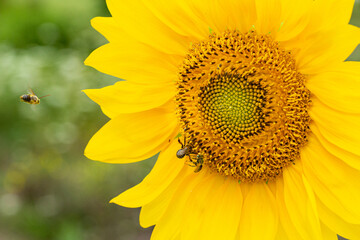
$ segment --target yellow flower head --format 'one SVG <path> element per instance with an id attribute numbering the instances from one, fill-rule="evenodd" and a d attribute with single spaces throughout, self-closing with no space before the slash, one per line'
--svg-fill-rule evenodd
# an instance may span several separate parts
<path id="1" fill-rule="evenodd" d="M 154 168 L 141 183 L 114 198 L 112 202 L 128 207 L 141 207 L 140 224 L 144 227 L 155 226 L 151 239 L 231 239 L 264 240 L 281 239 L 298 240 L 337 239 L 336 234 L 352 239 L 360 239 L 360 63 L 344 61 L 360 42 L 360 29 L 348 24 L 355 0 L 231 0 L 215 1 L 193 0 L 108 0 L 107 4 L 113 17 L 93 19 L 92 25 L 108 39 L 109 43 L 95 50 L 84 63 L 100 71 L 126 80 L 105 88 L 85 91 L 87 95 L 101 106 L 103 111 L 111 120 L 93 136 L 85 150 L 85 155 L 91 159 L 113 163 L 129 163 L 143 160 L 160 153 Z"/>

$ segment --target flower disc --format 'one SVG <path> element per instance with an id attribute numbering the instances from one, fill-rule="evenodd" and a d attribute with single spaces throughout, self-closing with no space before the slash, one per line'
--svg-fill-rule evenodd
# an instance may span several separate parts
<path id="1" fill-rule="evenodd" d="M 204 165 L 225 176 L 230 176 L 245 182 L 267 181 L 281 174 L 284 167 L 299 158 L 300 149 L 307 141 L 310 119 L 308 112 L 310 101 L 310 92 L 305 86 L 305 77 L 297 71 L 294 60 L 291 53 L 284 50 L 268 35 L 259 35 L 254 31 L 244 34 L 237 31 L 227 31 L 221 35 L 211 34 L 208 40 L 199 43 L 193 44 L 180 68 L 179 79 L 177 83 L 178 91 L 176 99 L 180 121 L 183 125 L 185 140 L 192 153 L 202 157 Z M 189 161 L 194 163 L 193 159 L 189 157 Z"/>

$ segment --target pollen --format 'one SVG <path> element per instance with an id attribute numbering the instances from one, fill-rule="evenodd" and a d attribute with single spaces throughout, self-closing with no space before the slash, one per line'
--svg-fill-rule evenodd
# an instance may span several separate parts
<path id="1" fill-rule="evenodd" d="M 283 169 L 300 157 L 300 149 L 306 144 L 309 131 L 310 118 L 308 112 L 310 104 L 310 92 L 305 86 L 305 76 L 298 72 L 291 52 L 283 50 L 269 35 L 260 35 L 253 31 L 246 33 L 241 33 L 237 31 L 227 31 L 221 34 L 212 33 L 207 40 L 192 45 L 182 64 L 179 69 L 179 77 L 177 83 L 176 103 L 178 116 L 182 125 L 183 133 L 191 149 L 191 153 L 202 157 L 204 167 L 225 176 L 230 176 L 242 182 L 248 182 L 269 181 L 282 174 Z"/>

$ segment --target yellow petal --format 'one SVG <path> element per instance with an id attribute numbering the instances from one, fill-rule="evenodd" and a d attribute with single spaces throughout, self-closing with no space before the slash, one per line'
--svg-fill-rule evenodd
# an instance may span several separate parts
<path id="1" fill-rule="evenodd" d="M 321 228 L 322 232 L 323 240 L 338 240 L 337 234 L 326 226 L 327 225 L 321 224 Z"/>
<path id="2" fill-rule="evenodd" d="M 211 30 L 217 33 L 221 33 L 229 29 L 236 29 L 242 32 L 249 31 L 256 19 L 255 5 L 254 1 L 250 0 L 236 1 L 237 0 L 221 1 L 212 1 L 209 5 L 209 2 L 201 0 L 184 0 L 164 1 L 158 0 L 156 1 L 146 1 L 147 6 L 152 10 L 157 17 L 174 30 L 182 35 L 191 37 L 191 42 L 202 40 L 208 36 Z M 238 14 L 245 12 L 247 14 Z M 160 6 L 165 5 L 166 7 Z"/>
<path id="3" fill-rule="evenodd" d="M 194 173 L 192 168 L 188 167 L 187 166 L 187 170 L 190 174 L 183 181 L 178 188 L 168 206 L 164 214 L 156 225 L 151 236 L 151 240 L 167 240 L 172 239 L 179 235 L 181 227 L 184 223 L 183 215 L 187 211 L 187 207 L 186 203 L 190 196 L 195 193 L 194 189 L 201 184 L 206 187 L 206 180 L 210 178 L 210 176 L 207 172 L 202 170 L 198 173 Z"/>
<path id="4" fill-rule="evenodd" d="M 360 235 L 360 225 L 357 225 L 348 223 L 331 211 L 319 200 L 317 201 L 318 205 L 318 209 L 321 220 L 327 227 L 341 236 L 346 238 L 349 239 L 358 239 Z M 326 240 L 328 239 L 323 239 Z"/>
<path id="5" fill-rule="evenodd" d="M 162 150 L 169 143 L 169 139 L 173 139 L 178 132 L 176 119 L 173 112 L 162 108 L 158 108 L 143 112 L 118 115 L 116 118 L 112 119 L 97 132 L 90 140 L 85 150 L 85 155 L 91 159 L 105 162 L 116 163 L 126 163 L 144 160 L 154 155 Z"/>
<path id="6" fill-rule="evenodd" d="M 212 237 L 216 239 L 233 239 L 237 231 L 238 226 L 240 221 L 240 216 L 242 205 L 242 197 L 241 190 L 239 184 L 236 180 L 232 179 L 226 179 L 224 183 L 218 189 L 218 191 L 213 191 L 208 199 L 209 199 L 208 209 L 204 212 L 204 221 L 202 231 L 199 236 L 203 236 L 203 239 L 211 239 Z"/>
<path id="7" fill-rule="evenodd" d="M 279 29 L 281 25 L 281 10 L 282 12 L 281 5 L 281 0 L 257 0 L 255 1 L 256 7 L 257 21 L 254 25 L 257 32 L 263 34 L 271 34 L 272 36 L 276 35 L 276 34 Z"/>
<path id="8" fill-rule="evenodd" d="M 255 6 L 252 0 L 240 1 L 231 0 L 229 1 L 214 1 L 209 4 L 208 2 L 201 0 L 175 0 L 171 1 L 157 0 L 145 1 L 145 3 L 160 20 L 172 29 L 181 35 L 191 37 L 191 41 L 200 41 L 207 37 L 210 33 L 210 29 L 218 33 L 220 33 L 228 29 L 237 29 L 243 32 L 248 31 L 254 23 L 256 17 L 255 10 Z M 246 11 L 246 15 L 238 14 Z"/>
<path id="9" fill-rule="evenodd" d="M 181 238 L 185 240 L 192 239 L 203 239 L 198 233 L 201 227 L 204 220 L 204 214 L 203 214 L 206 210 L 207 204 L 207 200 L 214 187 L 216 191 L 219 186 L 216 183 L 214 176 L 210 176 L 205 179 L 196 186 L 192 191 L 192 193 L 187 200 L 186 204 L 186 210 L 181 217 L 183 223 L 181 227 L 182 229 L 181 234 Z"/>
<path id="10" fill-rule="evenodd" d="M 279 228 L 275 239 L 278 240 L 290 240 L 282 226 L 279 223 Z M 292 238 L 291 240 L 294 240 L 298 238 Z M 278 216 L 281 218 L 281 215 Z"/>
<path id="11" fill-rule="evenodd" d="M 241 214 L 241 218 L 239 227 L 239 231 L 240 239 L 255 240 L 267 240 L 274 239 L 278 229 L 278 216 L 277 207 L 274 196 L 270 190 L 265 183 L 253 183 L 248 193 L 244 198 L 244 202 Z"/>
<path id="12" fill-rule="evenodd" d="M 176 153 L 179 148 L 179 144 L 174 140 L 169 147 L 160 153 L 155 165 L 149 174 L 145 177 L 143 181 L 134 187 L 124 192 L 115 198 L 110 201 L 119 205 L 133 208 L 142 206 L 148 203 L 157 197 L 160 193 L 164 191 L 168 186 L 177 176 L 184 165 L 184 161 L 176 157 Z"/>
<path id="13" fill-rule="evenodd" d="M 160 195 L 150 202 L 142 206 L 139 219 L 141 226 L 145 228 L 149 227 L 156 224 L 164 214 L 174 194 L 177 190 L 180 184 L 184 179 L 185 177 L 189 175 L 188 167 L 184 165 L 180 173 L 176 177 L 169 185 Z"/>
<path id="14" fill-rule="evenodd" d="M 299 37 L 292 46 L 290 42 L 285 44 L 290 48 L 294 48 L 298 51 L 295 55 L 297 63 L 297 67 L 300 72 L 304 74 L 315 74 L 327 71 L 332 68 L 337 64 L 347 59 L 349 56 L 355 49 L 360 42 L 360 28 L 350 25 L 345 25 L 340 28 L 327 29 L 314 32 L 309 32 Z"/>
<path id="15" fill-rule="evenodd" d="M 285 234 L 286 232 L 286 236 L 291 240 L 303 240 L 303 239 L 296 228 L 295 227 L 289 215 L 288 211 L 286 207 L 284 196 L 284 187 L 283 178 L 279 178 L 276 182 L 276 201 L 278 208 L 280 223 L 280 228 L 281 230 L 282 228 L 285 233 L 281 233 L 282 237 L 286 239 Z"/>
<path id="16" fill-rule="evenodd" d="M 132 41 L 135 39 L 131 39 L 131 37 L 127 35 L 125 38 L 124 34 L 126 33 L 121 32 L 122 30 L 114 19 L 115 18 L 109 17 L 96 17 L 91 20 L 91 24 L 93 28 L 103 35 L 109 42 L 116 42 L 122 44 L 126 44 Z"/>
<path id="17" fill-rule="evenodd" d="M 355 0 L 317 0 L 314 4 L 314 9 L 312 13 L 313 15 L 313 22 L 317 23 L 312 25 L 318 25 L 323 28 L 332 28 L 340 26 L 346 24 L 348 24 L 352 15 L 352 11 L 354 6 Z"/>
<path id="18" fill-rule="evenodd" d="M 314 74 L 326 71 L 333 68 L 334 64 L 344 61 L 353 51 L 360 41 L 360 30 L 356 27 L 348 25 L 354 4 L 354 0 L 333 0 L 329 1 L 325 0 L 313 1 L 288 1 L 284 0 L 282 3 L 282 13 L 281 22 L 282 26 L 276 36 L 276 40 L 281 41 L 281 45 L 294 53 L 297 59 L 297 64 L 300 71 L 305 74 Z"/>
<path id="19" fill-rule="evenodd" d="M 313 1 L 303 0 L 296 0 L 290 1 L 284 0 L 286 1 L 282 1 L 282 8 L 280 20 L 281 20 L 280 26 L 278 26 L 278 29 L 275 29 L 275 41 L 288 41 L 294 38 L 303 33 L 305 29 L 310 24 L 311 17 L 309 9 L 313 6 Z"/>
<path id="20" fill-rule="evenodd" d="M 312 106 L 310 109 L 309 113 L 311 117 L 318 129 L 322 136 L 335 145 L 343 149 L 360 156 L 360 150 L 359 146 L 360 142 L 360 130 L 359 126 L 360 120 L 360 115 L 349 114 L 341 112 L 336 111 L 328 107 L 315 98 L 312 98 Z"/>
<path id="21" fill-rule="evenodd" d="M 154 15 L 170 28 L 172 29 L 180 35 L 190 37 L 191 39 L 200 41 L 209 36 L 209 25 L 199 16 L 194 8 L 189 1 L 177 0 L 168 1 L 162 0 L 145 0 L 144 3 Z"/>
<path id="22" fill-rule="evenodd" d="M 114 118 L 120 114 L 139 112 L 149 110 L 160 106 L 164 104 L 174 97 L 176 89 L 174 84 L 152 85 L 143 85 L 125 81 L 121 81 L 113 85 L 99 89 L 93 89 L 83 90 L 89 98 L 100 105 L 104 113 L 110 118 Z"/>
<path id="23" fill-rule="evenodd" d="M 304 174 L 311 185 L 318 198 L 331 210 L 333 211 L 342 218 L 351 223 L 360 224 L 360 191 L 360 171 L 354 169 L 350 167 L 324 149 L 315 137 L 310 137 L 309 141 L 302 151 L 301 157 L 303 165 Z"/>
<path id="24" fill-rule="evenodd" d="M 135 0 L 122 0 L 120 5 L 117 0 L 107 0 L 107 4 L 112 16 L 122 30 L 129 35 L 138 41 L 146 44 L 164 53 L 173 54 L 185 55 L 191 41 L 186 37 L 179 34 L 165 24 L 146 7 L 141 1 Z"/>
<path id="25" fill-rule="evenodd" d="M 198 13 L 200 13 L 202 17 L 216 33 L 221 33 L 229 29 L 237 29 L 242 32 L 246 32 L 250 30 L 252 25 L 256 22 L 256 10 L 254 1 L 250 0 L 238 1 L 234 0 L 224 1 L 213 1 L 210 3 L 207 1 L 201 0 L 197 0 L 198 6 Z"/>
<path id="26" fill-rule="evenodd" d="M 318 99 L 329 107 L 339 111 L 350 113 L 360 113 L 360 62 L 344 62 L 339 64 L 336 68 L 334 68 L 329 71 L 310 77 L 307 81 L 306 86 Z"/>
<path id="27" fill-rule="evenodd" d="M 240 187 L 237 181 L 217 175 L 211 174 L 210 179 L 197 186 L 187 201 L 187 209 L 184 215 L 181 235 L 183 240 L 202 239 L 234 239 L 239 225 L 242 202 L 242 196 Z"/>
<path id="28" fill-rule="evenodd" d="M 330 142 L 325 138 L 321 134 L 316 126 L 312 125 L 311 129 L 314 134 L 321 144 L 328 152 L 336 157 L 340 160 L 352 167 L 358 170 L 360 170 L 360 156 L 353 154 L 352 153 L 338 147 Z"/>
<path id="29" fill-rule="evenodd" d="M 304 239 L 321 239 L 321 231 L 319 218 L 317 212 L 317 208 L 314 194 L 308 182 L 302 175 L 300 167 L 298 162 L 297 166 L 290 166 L 285 169 L 283 173 L 284 185 L 284 197 L 286 208 L 290 218 L 298 232 L 302 237 Z"/>
<path id="30" fill-rule="evenodd" d="M 91 53 L 89 57 L 85 60 L 85 64 L 93 67 L 99 71 L 119 78 L 138 83 L 145 84 L 161 84 L 172 83 L 176 80 L 178 64 L 181 63 L 182 58 L 165 54 L 143 44 L 136 42 L 129 44 L 110 43 L 102 46 Z"/>
<path id="31" fill-rule="evenodd" d="M 244 0 L 240 1 L 236 0 L 231 0 L 227 1 L 219 1 L 220 4 L 224 6 L 224 11 L 226 11 L 222 14 L 229 18 L 224 23 L 223 29 L 236 29 L 242 32 L 246 32 L 250 30 L 255 23 L 257 19 L 256 6 L 256 2 L 253 0 Z M 226 8 L 224 3 L 230 3 L 226 4 Z"/>

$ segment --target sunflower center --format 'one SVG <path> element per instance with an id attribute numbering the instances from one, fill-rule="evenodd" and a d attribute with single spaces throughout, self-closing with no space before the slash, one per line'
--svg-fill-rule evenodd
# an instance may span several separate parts
<path id="1" fill-rule="evenodd" d="M 270 36 L 258 35 L 254 31 L 244 34 L 234 31 L 228 31 L 220 35 L 214 34 L 205 41 L 193 45 L 180 68 L 179 79 L 177 83 L 178 91 L 176 98 L 178 109 L 179 118 L 184 130 L 184 144 L 186 145 L 189 165 L 196 166 L 198 171 L 203 166 L 226 176 L 230 176 L 245 182 L 267 181 L 275 178 L 282 173 L 283 168 L 299 158 L 300 149 L 307 141 L 310 118 L 308 114 L 308 108 L 310 104 L 310 93 L 304 85 L 305 78 L 296 69 L 291 53 L 281 49 L 277 43 L 272 40 Z"/>
<path id="2" fill-rule="evenodd" d="M 219 135 L 228 142 L 233 142 L 238 143 L 243 139 L 259 133 L 263 130 L 265 125 L 264 118 L 264 113 L 261 109 L 264 107 L 265 91 L 259 84 L 253 83 L 238 75 L 225 75 L 219 75 L 214 78 L 210 79 L 209 84 L 200 88 L 199 99 L 199 108 L 203 116 L 204 121 L 209 125 L 214 133 Z"/>

